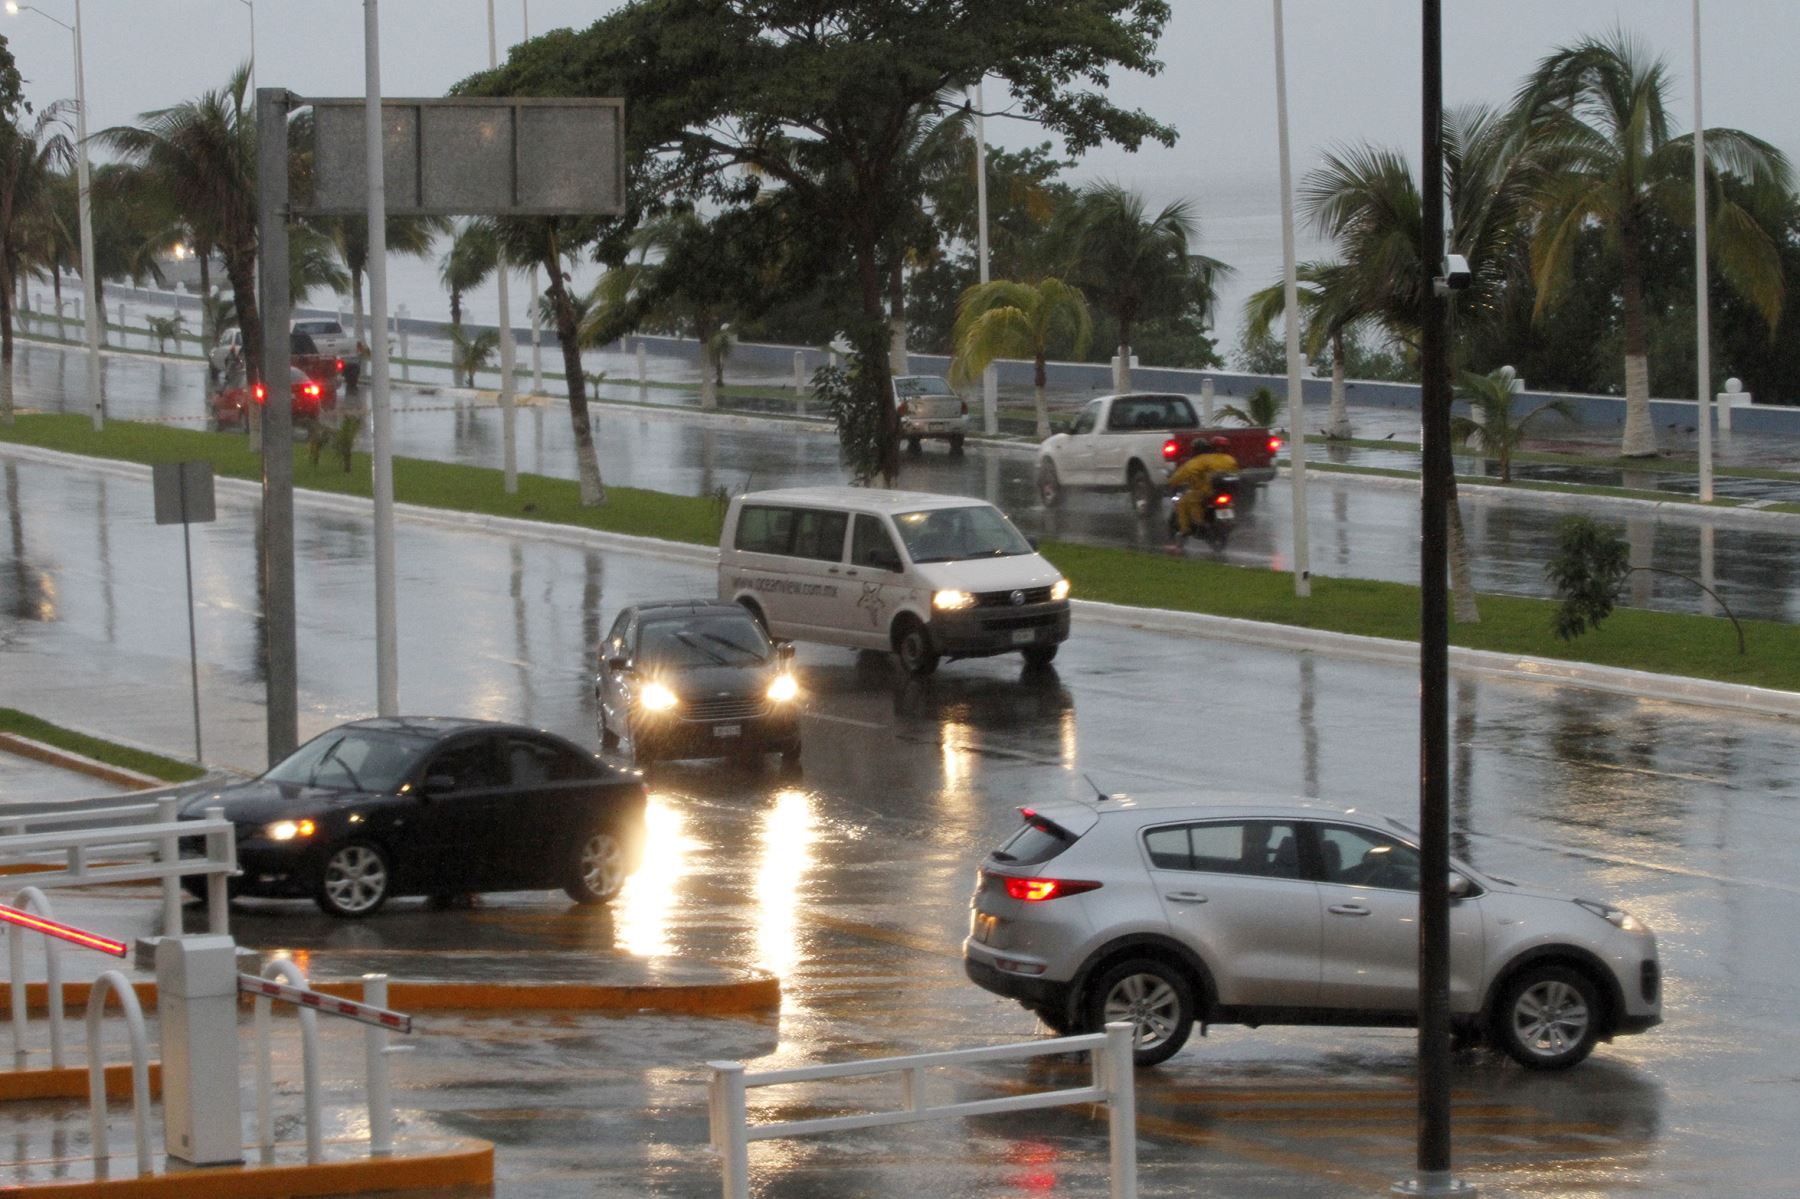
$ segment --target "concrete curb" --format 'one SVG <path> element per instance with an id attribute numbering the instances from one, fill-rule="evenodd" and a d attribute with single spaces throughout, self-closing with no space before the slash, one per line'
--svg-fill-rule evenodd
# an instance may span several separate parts
<path id="1" fill-rule="evenodd" d="M 171 786 L 172 782 L 118 767 L 54 746 L 15 734 L 0 732 L 0 751 L 5 752 L 118 785 L 145 790 Z"/>
<path id="2" fill-rule="evenodd" d="M 412 981 L 396 978 L 389 982 L 389 1007 L 409 1012 L 564 1012 L 631 1013 L 649 1011 L 670 1014 L 725 1016 L 772 1012 L 780 1008 L 781 990 L 779 977 L 759 971 L 740 970 L 719 981 L 612 984 L 567 981 L 533 983 Z M 311 989 L 340 998 L 363 1001 L 362 981 L 313 981 Z M 85 1011 L 92 983 L 66 981 L 62 986 L 65 1011 Z M 47 1009 L 47 983 L 26 983 L 26 1006 L 30 1013 Z M 133 986 L 141 1005 L 146 1011 L 157 1008 L 158 988 L 153 981 L 137 981 Z M 0 982 L 0 1009 L 11 1004 L 12 984 Z M 252 997 L 240 996 L 240 1006 L 248 1006 Z"/>
<path id="3" fill-rule="evenodd" d="M 403 1140 L 389 1156 L 366 1156 L 366 1142 L 326 1142 L 326 1151 L 353 1149 L 359 1155 L 311 1164 L 280 1162 L 170 1169 L 169 1159 L 162 1157 L 162 1172 L 136 1178 L 130 1174 L 136 1163 L 118 1154 L 111 1158 L 118 1177 L 86 1180 L 65 1178 L 15 1182 L 0 1187 L 6 1195 L 26 1199 L 273 1199 L 492 1186 L 494 1145 L 484 1140 L 458 1139 L 415 1140 L 413 1149 Z M 94 1169 L 92 1158 L 17 1163 L 14 1172 L 36 1166 L 46 1173 L 66 1173 L 75 1168 Z M 256 1150 L 246 1147 L 247 1159 Z"/>
<path id="4" fill-rule="evenodd" d="M 1800 717 L 1800 693 L 1551 659 L 1451 648 L 1450 663 L 1458 669 L 1489 677 L 1580 685 L 1598 690 L 1786 718 Z M 1417 665 L 1418 647 L 1412 643 L 1211 615 L 1075 600 L 1075 612 L 1104 623 L 1168 633 L 1213 638 L 1282 649 L 1303 649 L 1366 661 Z M 710 547 L 548 523 L 396 503 L 396 513 L 440 526 L 481 529 L 566 544 L 620 549 L 693 565 L 715 562 L 716 550 Z M 55 465 L 108 470 L 125 477 L 148 477 L 148 466 L 0 443 L 0 452 Z M 371 499 L 310 492 L 296 488 L 295 502 L 366 516 L 372 509 Z M 260 496 L 260 486 L 249 481 L 220 479 L 219 488 L 233 495 Z"/>

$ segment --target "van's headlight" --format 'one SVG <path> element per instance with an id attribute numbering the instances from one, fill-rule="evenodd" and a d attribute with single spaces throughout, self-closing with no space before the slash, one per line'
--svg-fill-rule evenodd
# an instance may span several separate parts
<path id="1" fill-rule="evenodd" d="M 315 822 L 309 819 L 279 821 L 266 826 L 263 830 L 264 836 L 273 841 L 283 842 L 312 836 L 316 831 Z"/>
<path id="2" fill-rule="evenodd" d="M 767 696 L 771 701 L 779 703 L 791 701 L 797 697 L 799 689 L 797 682 L 793 675 L 784 673 L 776 677 L 771 683 L 767 691 Z"/>
<path id="3" fill-rule="evenodd" d="M 1071 590 L 1070 582 L 1065 578 L 1060 578 L 1051 586 L 1050 596 L 1053 601 L 1061 601 L 1067 599 Z"/>
<path id="4" fill-rule="evenodd" d="M 933 607 L 940 610 L 957 610 L 969 608 L 974 605 L 975 599 L 973 595 L 965 591 L 957 590 L 941 590 L 935 592 L 933 596 Z"/>
<path id="5" fill-rule="evenodd" d="M 667 685 L 653 681 L 646 684 L 639 695 L 639 702 L 642 707 L 651 711 L 665 711 L 674 707 L 679 703 L 679 698 Z"/>
<path id="6" fill-rule="evenodd" d="M 1610 905 L 1576 898 L 1575 902 L 1580 906 L 1628 933 L 1644 933 L 1649 931 L 1648 926 L 1630 913 Z"/>

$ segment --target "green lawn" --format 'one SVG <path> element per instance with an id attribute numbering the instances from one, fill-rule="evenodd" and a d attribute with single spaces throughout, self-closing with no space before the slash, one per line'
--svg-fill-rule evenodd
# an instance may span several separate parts
<path id="1" fill-rule="evenodd" d="M 1396 583 L 1315 577 L 1310 601 L 1294 598 L 1291 574 L 1224 565 L 1209 560 L 1053 541 L 1044 544 L 1045 554 L 1069 575 L 1078 597 L 1146 607 L 1198 612 L 1378 637 L 1418 639 L 1418 588 Z M 1620 608 L 1600 631 L 1566 644 L 1551 633 L 1552 601 L 1484 594 L 1479 625 L 1451 627 L 1452 643 L 1472 648 L 1569 660 L 1792 690 L 1800 678 L 1800 628 L 1776 622 L 1745 622 L 1749 654 L 1739 656 L 1728 620 Z M 705 544 L 715 543 L 722 513 L 713 499 L 609 487 L 606 507 L 581 508 L 575 482 L 521 474 L 517 496 L 503 494 L 500 472 L 487 468 L 396 458 L 395 491 L 399 501 Z M 88 455 L 144 462 L 207 458 L 222 475 L 259 478 L 259 466 L 242 436 L 115 421 L 97 435 L 84 415 L 29 415 L 0 431 L 2 439 Z M 297 450 L 296 481 L 300 487 L 365 496 L 369 493 L 369 461 L 360 453 L 349 475 L 328 460 L 314 468 Z"/>
<path id="2" fill-rule="evenodd" d="M 0 707 L 0 731 L 31 739 L 117 767 L 169 782 L 185 782 L 201 777 L 204 771 L 198 766 L 123 746 L 61 727 L 14 709 Z"/>

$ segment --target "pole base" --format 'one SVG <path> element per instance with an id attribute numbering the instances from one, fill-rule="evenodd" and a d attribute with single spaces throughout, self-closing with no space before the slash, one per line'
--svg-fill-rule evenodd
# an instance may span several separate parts
<path id="1" fill-rule="evenodd" d="M 1456 1178 L 1446 1172 L 1432 1172 L 1394 1183 L 1388 1194 L 1395 1196 L 1453 1196 L 1459 1199 L 1473 1199 L 1478 1193 L 1475 1185 Z"/>

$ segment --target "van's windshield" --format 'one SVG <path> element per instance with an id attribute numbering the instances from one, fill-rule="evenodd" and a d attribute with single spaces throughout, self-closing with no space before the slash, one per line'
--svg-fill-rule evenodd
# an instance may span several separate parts
<path id="1" fill-rule="evenodd" d="M 953 561 L 976 558 L 1030 554 L 1034 552 L 1030 544 L 999 511 L 987 504 L 965 507 L 934 509 L 898 514 L 894 521 L 912 561 L 918 563 Z"/>

